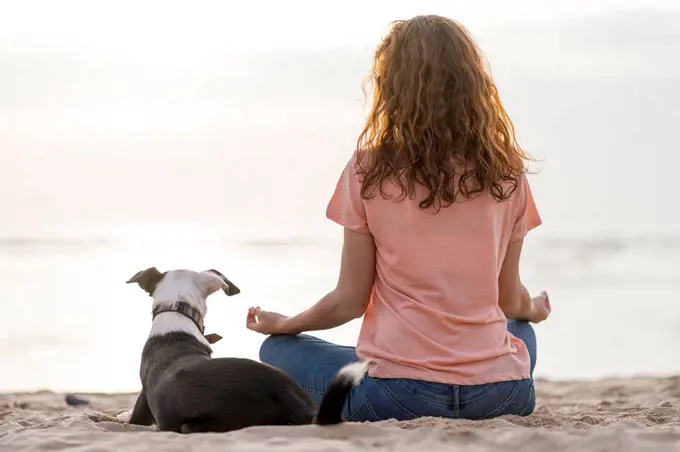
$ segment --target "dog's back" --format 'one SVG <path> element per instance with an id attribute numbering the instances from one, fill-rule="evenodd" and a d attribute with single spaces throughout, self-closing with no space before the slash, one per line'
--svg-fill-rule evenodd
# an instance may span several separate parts
<path id="1" fill-rule="evenodd" d="M 252 360 L 239 358 L 223 358 L 211 359 L 208 352 L 196 353 L 197 349 L 209 349 L 189 335 L 180 332 L 159 337 L 142 360 L 148 363 L 146 375 L 142 375 L 150 408 L 160 429 L 185 432 L 228 431 L 255 425 L 301 425 L 311 423 L 316 415 L 316 408 L 312 400 L 286 374 L 275 368 Z"/>

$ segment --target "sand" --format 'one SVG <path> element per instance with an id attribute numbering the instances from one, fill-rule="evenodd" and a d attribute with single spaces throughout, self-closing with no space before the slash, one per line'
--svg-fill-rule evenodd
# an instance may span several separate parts
<path id="1" fill-rule="evenodd" d="M 610 379 L 592 382 L 565 382 L 537 381 L 537 411 L 525 419 L 512 416 L 485 421 L 460 421 L 426 418 L 406 422 L 350 423 L 333 427 L 304 426 L 298 427 L 254 427 L 226 434 L 206 434 L 184 435 L 157 432 L 152 428 L 131 426 L 117 421 L 115 416 L 132 407 L 136 394 L 78 394 L 90 400 L 90 406 L 69 408 L 64 402 L 64 395 L 47 392 L 11 394 L 0 394 L 0 451 L 56 451 L 63 450 L 107 452 L 126 451 L 136 452 L 149 451 L 284 451 L 340 451 L 347 452 L 360 450 L 433 452 L 463 450 L 473 451 L 518 450 L 522 452 L 563 450 L 584 452 L 612 450 L 618 452 L 680 450 L 680 376 L 664 378 Z"/>

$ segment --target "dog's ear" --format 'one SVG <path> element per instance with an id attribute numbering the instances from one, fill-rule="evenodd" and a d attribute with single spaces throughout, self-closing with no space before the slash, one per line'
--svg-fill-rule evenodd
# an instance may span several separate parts
<path id="1" fill-rule="evenodd" d="M 137 273 L 128 280 L 127 279 L 126 283 L 136 283 L 145 291 L 151 296 L 152 296 L 158 284 L 162 279 L 165 273 L 161 273 L 156 267 L 150 267 Z"/>
<path id="2" fill-rule="evenodd" d="M 229 280 L 220 272 L 214 269 L 210 269 L 201 273 L 210 275 L 211 277 L 206 283 L 206 287 L 209 293 L 213 293 L 221 288 L 227 296 L 231 296 L 236 295 L 240 293 L 240 289 Z M 217 282 L 213 280 L 217 278 Z"/>

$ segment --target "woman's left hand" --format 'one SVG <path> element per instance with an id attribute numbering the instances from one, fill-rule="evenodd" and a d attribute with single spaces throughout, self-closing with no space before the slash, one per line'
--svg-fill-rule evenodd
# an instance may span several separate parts
<path id="1" fill-rule="evenodd" d="M 261 310 L 259 307 L 251 307 L 248 311 L 246 322 L 246 327 L 251 330 L 266 335 L 290 334 L 287 328 L 286 329 L 288 317 L 278 313 Z"/>

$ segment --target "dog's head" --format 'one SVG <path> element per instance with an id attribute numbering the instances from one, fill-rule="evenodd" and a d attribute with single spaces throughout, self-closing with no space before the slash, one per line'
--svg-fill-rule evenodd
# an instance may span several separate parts
<path id="1" fill-rule="evenodd" d="M 180 302 L 185 302 L 205 316 L 207 312 L 206 297 L 222 289 L 228 297 L 240 293 L 240 289 L 230 281 L 221 273 L 214 269 L 207 270 L 200 272 L 182 269 L 161 272 L 155 267 L 150 267 L 137 273 L 129 279 L 126 283 L 136 283 L 153 298 L 153 307 L 161 305 L 171 305 Z"/>

